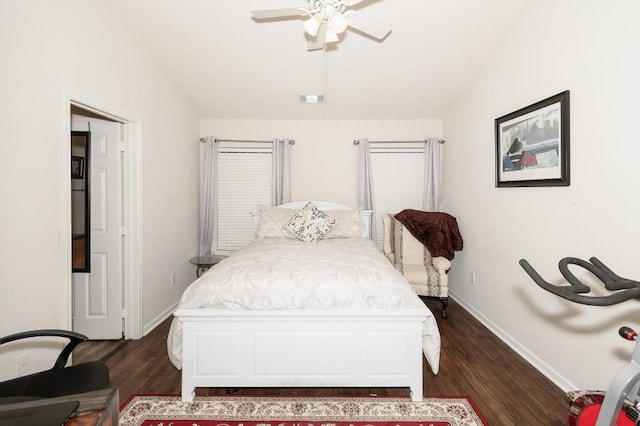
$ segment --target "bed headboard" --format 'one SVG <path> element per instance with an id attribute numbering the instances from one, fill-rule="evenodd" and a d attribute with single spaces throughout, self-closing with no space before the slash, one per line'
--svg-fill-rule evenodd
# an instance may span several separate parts
<path id="1" fill-rule="evenodd" d="M 369 238 L 372 221 L 372 210 L 361 210 L 360 216 L 363 226 L 363 237 Z M 320 210 L 350 210 L 351 207 L 335 203 L 316 201 L 311 202 Z M 301 202 L 296 202 L 288 203 L 277 206 L 278 208 L 299 209 L 303 208 L 309 201 L 303 201 Z"/>

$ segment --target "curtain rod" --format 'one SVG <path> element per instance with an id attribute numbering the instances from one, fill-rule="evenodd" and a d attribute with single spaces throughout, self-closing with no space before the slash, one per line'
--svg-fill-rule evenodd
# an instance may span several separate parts
<path id="1" fill-rule="evenodd" d="M 242 140 L 226 139 L 222 139 L 214 138 L 215 142 L 221 142 L 242 143 L 273 143 L 273 140 Z M 295 145 L 295 140 L 289 140 L 289 144 L 294 145 Z M 207 138 L 200 138 L 200 142 L 205 142 Z"/>
<path id="2" fill-rule="evenodd" d="M 389 144 L 400 143 L 425 143 L 427 142 L 426 138 L 425 140 L 416 140 L 396 141 L 375 141 L 371 140 L 368 142 L 373 143 L 385 143 Z M 439 139 L 438 142 L 442 144 L 446 142 L 444 139 Z M 359 144 L 359 140 L 354 140 L 352 144 L 357 145 Z"/>

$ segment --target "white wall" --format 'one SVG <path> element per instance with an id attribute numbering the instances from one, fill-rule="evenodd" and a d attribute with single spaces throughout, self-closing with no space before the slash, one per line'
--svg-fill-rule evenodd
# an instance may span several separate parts
<path id="1" fill-rule="evenodd" d="M 65 264 L 65 237 L 61 234 L 65 221 L 65 190 L 61 183 L 66 170 L 65 158 L 59 149 L 67 138 L 64 94 L 92 102 L 111 112 L 139 122 L 141 126 L 141 192 L 143 325 L 148 326 L 169 309 L 196 273 L 187 261 L 197 250 L 198 187 L 198 116 L 184 96 L 123 24 L 121 18 L 113 15 L 106 0 L 64 0 L 52 2 L 45 0 L 5 0 L 0 3 L 0 156 L 0 259 L 0 336 L 24 329 L 69 327 L 69 292 L 65 277 L 70 266 Z M 0 352 L 0 378 L 15 376 L 15 355 Z M 34 352 L 30 360 L 30 370 L 51 366 L 47 357 Z M 177 285 L 170 286 L 170 273 L 176 271 Z"/>
<path id="2" fill-rule="evenodd" d="M 316 200 L 340 203 L 353 207 L 357 207 L 357 147 L 353 145 L 353 140 L 366 137 L 372 140 L 417 140 L 429 137 L 442 137 L 442 119 L 401 120 L 247 120 L 213 119 L 201 119 L 200 133 L 202 137 L 213 136 L 217 138 L 270 140 L 275 137 L 295 139 L 296 143 L 292 150 L 291 160 L 292 174 L 292 201 Z"/>
<path id="3" fill-rule="evenodd" d="M 526 258 L 551 282 L 563 282 L 556 265 L 563 256 L 598 257 L 621 275 L 640 280 L 638 256 L 640 201 L 637 197 L 640 172 L 634 161 L 640 154 L 640 143 L 636 141 L 638 114 L 637 101 L 640 97 L 639 2 L 632 0 L 605 1 L 543 0 L 525 10 L 507 32 L 475 82 L 444 118 L 446 145 L 445 168 L 445 193 L 447 209 L 458 219 L 465 242 L 464 250 L 456 255 L 450 275 L 451 292 L 546 373 L 563 388 L 605 389 L 612 377 L 627 361 L 634 346 L 617 337 L 617 330 L 621 325 L 640 326 L 640 305 L 636 300 L 612 307 L 587 307 L 567 302 L 538 288 L 518 265 L 519 258 Z M 495 188 L 495 154 L 494 119 L 567 89 L 571 90 L 571 183 L 570 187 L 524 188 Z M 477 285 L 469 284 L 470 272 L 477 273 Z"/>

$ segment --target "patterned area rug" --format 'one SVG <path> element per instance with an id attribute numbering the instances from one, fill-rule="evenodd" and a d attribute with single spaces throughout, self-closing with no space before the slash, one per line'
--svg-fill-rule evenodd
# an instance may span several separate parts
<path id="1" fill-rule="evenodd" d="M 178 396 L 134 396 L 124 403 L 120 413 L 120 426 L 384 426 L 482 426 L 486 425 L 471 399 L 466 397 L 446 398 L 426 398 L 421 402 L 412 402 L 406 399 L 388 398 L 298 398 L 272 397 L 198 397 L 191 403 L 183 403 Z"/>

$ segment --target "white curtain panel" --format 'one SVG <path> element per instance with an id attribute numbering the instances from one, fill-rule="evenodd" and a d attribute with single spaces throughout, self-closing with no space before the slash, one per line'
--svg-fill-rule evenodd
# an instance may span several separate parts
<path id="1" fill-rule="evenodd" d="M 273 144 L 273 162 L 272 185 L 272 205 L 275 206 L 291 202 L 291 176 L 290 160 L 291 150 L 291 141 L 288 139 L 274 139 Z"/>
<path id="2" fill-rule="evenodd" d="M 438 138 L 428 138 L 426 142 L 425 151 L 425 189 L 423 205 L 423 210 L 428 211 L 437 212 L 442 211 L 443 204 L 442 185 L 442 169 L 441 165 L 442 149 L 442 144 Z"/>
<path id="3" fill-rule="evenodd" d="M 201 187 L 200 219 L 199 226 L 199 241 L 198 256 L 210 255 L 212 251 L 212 245 L 215 235 L 216 198 L 217 176 L 217 143 L 213 137 L 207 137 L 204 142 L 203 157 L 203 167 Z"/>
<path id="4" fill-rule="evenodd" d="M 372 217 L 375 217 L 373 180 L 372 177 L 372 170 L 370 148 L 369 140 L 366 138 L 358 140 L 358 199 L 359 207 L 364 210 L 370 210 L 374 211 Z M 374 241 L 376 241 L 376 234 L 375 225 L 370 226 L 370 238 Z"/>

